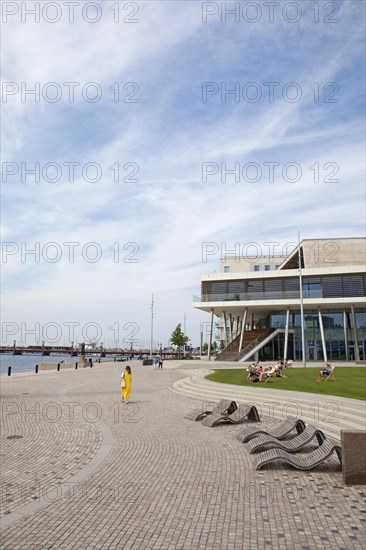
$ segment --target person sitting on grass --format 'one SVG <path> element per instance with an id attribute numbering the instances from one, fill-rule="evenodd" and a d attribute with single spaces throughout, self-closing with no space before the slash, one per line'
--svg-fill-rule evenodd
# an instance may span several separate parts
<path id="1" fill-rule="evenodd" d="M 279 368 L 277 364 L 262 372 L 259 378 L 259 382 L 261 382 L 263 378 L 264 377 L 268 377 L 272 376 L 277 372 L 279 371 Z"/>
<path id="2" fill-rule="evenodd" d="M 319 379 L 318 377 L 317 381 L 321 381 L 323 379 L 327 377 L 333 372 L 334 368 L 330 363 L 331 362 L 327 362 L 324 368 L 320 370 Z"/>
<path id="3" fill-rule="evenodd" d="M 279 371 L 281 371 L 285 369 L 285 362 L 283 361 L 278 361 L 276 365 L 278 367 Z"/>
<path id="4" fill-rule="evenodd" d="M 254 382 L 259 380 L 259 375 L 263 372 L 264 368 L 260 365 L 259 361 L 256 362 L 254 362 L 248 367 L 247 371 L 249 372 L 247 377 L 246 380 L 248 381 L 252 381 Z"/>

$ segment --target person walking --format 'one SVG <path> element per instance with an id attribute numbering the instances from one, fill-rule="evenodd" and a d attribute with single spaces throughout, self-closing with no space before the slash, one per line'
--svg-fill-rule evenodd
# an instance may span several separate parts
<path id="1" fill-rule="evenodd" d="M 163 361 L 162 357 L 160 357 L 158 363 L 158 368 L 161 369 L 163 368 Z"/>
<path id="2" fill-rule="evenodd" d="M 132 375 L 130 366 L 127 365 L 124 372 L 122 373 L 121 378 L 121 400 L 127 404 L 129 403 L 129 401 L 131 390 Z"/>
<path id="3" fill-rule="evenodd" d="M 154 369 L 157 369 L 158 367 L 158 358 L 155 356 L 154 355 L 153 361 Z"/>

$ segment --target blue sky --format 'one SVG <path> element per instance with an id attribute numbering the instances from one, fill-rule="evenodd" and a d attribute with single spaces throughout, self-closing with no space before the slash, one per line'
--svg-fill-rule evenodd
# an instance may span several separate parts
<path id="1" fill-rule="evenodd" d="M 255 24 L 244 20 L 243 11 L 249 2 L 240 2 L 239 22 L 228 15 L 225 22 L 222 2 L 135 1 L 137 23 L 114 22 L 111 7 L 115 2 L 99 2 L 101 17 L 94 25 L 82 19 L 81 8 L 75 9 L 75 21 L 70 23 L 64 2 L 58 2 L 61 19 L 52 25 L 41 16 L 38 24 L 20 11 L 3 22 L 2 82 L 32 88 L 38 81 L 41 92 L 53 94 L 47 83 L 55 82 L 63 94 L 55 103 L 27 96 L 23 102 L 20 93 L 3 97 L 2 163 L 14 163 L 20 170 L 13 176 L 3 171 L 2 196 L 2 233 L 7 255 L 3 256 L 3 320 L 30 328 L 35 325 L 80 323 L 76 339 L 82 340 L 82 327 L 91 322 L 100 324 L 104 343 L 113 345 L 112 324 L 119 323 L 122 341 L 127 335 L 126 323 L 137 323 L 140 343 L 149 343 L 151 293 L 155 295 L 155 341 L 167 344 L 173 328 L 186 317 L 186 331 L 195 345 L 199 342 L 200 323 L 209 319 L 192 308 L 192 294 L 199 294 L 201 276 L 218 269 L 219 255 L 202 262 L 202 243 L 215 242 L 233 248 L 235 243 L 295 241 L 299 227 L 303 238 L 362 236 L 365 230 L 364 127 L 365 60 L 364 55 L 364 2 L 353 0 L 329 2 L 297 1 L 301 14 L 297 23 L 286 22 L 297 14 L 282 1 L 271 24 L 264 4 L 258 0 L 262 15 Z M 22 174 L 21 165 L 30 168 L 37 162 L 42 170 L 49 162 L 59 164 L 61 179 L 52 183 L 52 168 L 38 184 L 30 174 Z M 263 176 L 256 182 L 252 168 L 236 182 L 234 176 L 221 177 L 222 162 L 228 169 L 259 166 Z M 87 102 L 80 91 L 93 82 L 103 93 L 98 103 Z M 93 168 L 83 179 L 82 168 L 90 162 L 100 167 L 100 178 L 93 182 Z M 218 173 L 202 181 L 202 163 L 218 167 Z M 295 182 L 293 168 L 283 178 L 283 166 L 294 163 L 301 168 L 301 177 Z M 75 82 L 75 101 L 70 103 L 65 82 Z M 240 90 L 239 102 L 233 95 L 221 96 L 221 91 L 236 87 Z M 69 179 L 68 163 L 76 162 L 74 182 Z M 69 242 L 77 243 L 74 261 L 70 263 Z M 265 163 L 277 163 L 272 182 Z M 102 256 L 94 263 L 85 255 L 94 251 Z M 121 2 L 121 19 L 128 14 L 128 3 Z M 39 246 L 39 258 L 23 252 Z M 202 21 L 202 15 L 208 8 L 218 12 Z M 208 82 L 217 93 L 203 97 Z M 275 83 L 273 101 L 269 100 L 269 82 Z M 122 182 L 113 182 L 117 162 Z M 117 82 L 121 101 L 113 102 L 114 94 Z M 257 89 L 262 94 L 256 103 L 250 100 Z M 64 330 L 59 342 L 68 344 L 68 333 Z M 314 4 L 319 7 L 319 23 L 315 20 Z M 315 181 L 314 165 L 319 166 L 319 181 Z M 52 253 L 62 253 L 58 261 L 52 262 Z M 327 180 L 337 166 L 334 183 Z M 13 337 L 21 339 L 21 328 Z M 139 100 L 125 103 L 121 98 Z M 292 101 L 299 91 L 302 98 Z"/>

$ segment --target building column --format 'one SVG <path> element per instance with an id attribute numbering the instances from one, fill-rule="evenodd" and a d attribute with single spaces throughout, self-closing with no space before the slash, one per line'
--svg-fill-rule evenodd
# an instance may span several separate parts
<path id="1" fill-rule="evenodd" d="M 224 326 L 224 321 L 225 323 L 224 316 L 224 312 L 222 312 L 220 316 L 220 339 L 224 344 L 224 345 L 226 344 L 226 340 Z"/>
<path id="2" fill-rule="evenodd" d="M 327 355 L 325 338 L 321 312 L 320 308 L 318 309 L 319 323 L 321 336 L 323 353 L 324 362 L 326 363 L 327 361 Z"/>
<path id="3" fill-rule="evenodd" d="M 288 339 L 289 325 L 289 321 L 290 311 L 291 310 L 287 309 L 286 314 L 285 333 L 284 352 L 284 361 L 288 360 L 287 359 L 288 347 Z"/>
<path id="4" fill-rule="evenodd" d="M 211 309 L 211 316 L 210 333 L 208 349 L 208 361 L 210 361 L 211 357 L 211 347 L 212 343 L 213 327 L 214 309 Z"/>
<path id="5" fill-rule="evenodd" d="M 229 335 L 230 343 L 232 342 L 233 338 L 233 321 L 232 314 L 229 314 Z"/>
<path id="6" fill-rule="evenodd" d="M 348 323 L 347 314 L 345 310 L 343 310 L 343 319 L 344 331 L 345 349 L 346 361 L 349 361 L 349 356 L 348 337 Z"/>
<path id="7" fill-rule="evenodd" d="M 227 326 L 226 312 L 224 310 L 222 314 L 223 315 L 224 327 L 224 334 L 225 348 L 227 347 L 228 343 Z"/>
<path id="8" fill-rule="evenodd" d="M 240 352 L 242 348 L 243 341 L 245 328 L 248 309 L 247 307 L 244 311 L 243 315 L 241 331 L 239 346 L 238 352 L 240 353 Z"/>
<path id="9" fill-rule="evenodd" d="M 235 339 L 239 334 L 240 328 L 240 316 L 237 316 L 236 319 L 235 335 Z"/>
<path id="10" fill-rule="evenodd" d="M 358 336 L 357 326 L 354 305 L 351 305 L 352 319 L 353 326 L 354 340 L 355 362 L 356 361 L 360 361 L 359 347 Z"/>
<path id="11" fill-rule="evenodd" d="M 233 339 L 235 339 L 237 335 L 237 330 L 238 324 L 237 317 L 234 317 L 233 322 Z"/>

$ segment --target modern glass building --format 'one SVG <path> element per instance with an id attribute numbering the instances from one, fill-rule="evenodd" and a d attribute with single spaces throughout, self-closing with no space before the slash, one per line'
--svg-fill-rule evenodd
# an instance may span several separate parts
<path id="1" fill-rule="evenodd" d="M 201 284 L 201 296 L 194 298 L 193 307 L 211 313 L 211 324 L 219 324 L 219 336 L 221 352 L 216 359 L 222 360 L 247 361 L 251 359 L 302 359 L 301 303 L 303 307 L 304 334 L 306 361 L 332 360 L 365 361 L 366 354 L 366 239 L 362 238 L 303 240 L 297 248 L 287 256 L 270 256 L 238 258 L 234 257 L 221 259 L 220 273 L 203 276 Z M 214 334 L 212 329 L 210 335 L 211 342 Z"/>

